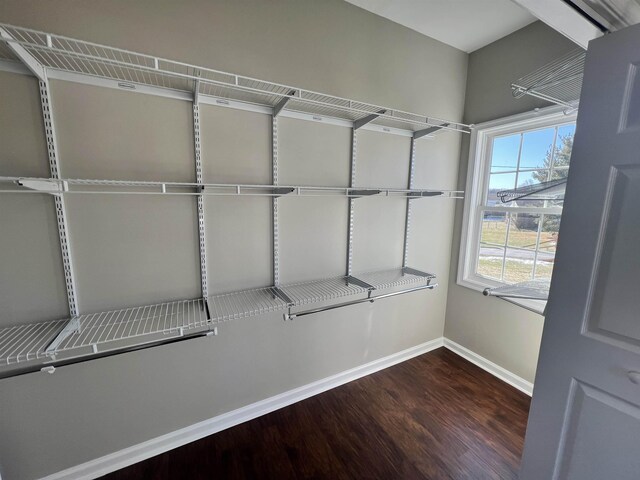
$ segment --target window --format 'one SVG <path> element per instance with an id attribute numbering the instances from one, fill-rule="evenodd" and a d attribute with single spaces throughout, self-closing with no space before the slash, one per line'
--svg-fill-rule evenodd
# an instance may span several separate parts
<path id="1" fill-rule="evenodd" d="M 567 177 L 575 127 L 575 115 L 566 115 L 563 111 L 554 107 L 548 109 L 477 125 L 472 134 L 467 185 L 465 196 L 465 211 L 458 277 L 458 284 L 479 290 L 503 284 L 511 284 L 534 279 L 550 279 L 555 259 L 555 252 L 562 211 L 562 201 L 553 200 L 517 201 L 503 203 L 498 196 L 498 192 Z M 521 300 L 517 302 L 541 312 L 544 306 L 541 302 Z"/>

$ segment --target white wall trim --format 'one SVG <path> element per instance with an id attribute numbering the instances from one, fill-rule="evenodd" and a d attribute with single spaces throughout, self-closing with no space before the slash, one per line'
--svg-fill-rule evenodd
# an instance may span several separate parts
<path id="1" fill-rule="evenodd" d="M 261 416 L 339 386 L 444 346 L 444 339 L 441 337 L 368 363 L 254 403 L 167 434 L 50 475 L 43 478 L 45 480 L 93 479 L 210 435 Z"/>
<path id="2" fill-rule="evenodd" d="M 457 343 L 447 338 L 444 338 L 444 346 L 448 349 L 488 372 L 517 389 L 532 397 L 533 388 L 533 384 L 485 358 Z"/>

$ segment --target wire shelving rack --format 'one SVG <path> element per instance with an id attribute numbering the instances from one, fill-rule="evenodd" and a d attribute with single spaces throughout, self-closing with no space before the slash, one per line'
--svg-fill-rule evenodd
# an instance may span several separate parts
<path id="1" fill-rule="evenodd" d="M 195 331 L 213 334 L 218 323 L 275 312 L 284 312 L 294 307 L 346 298 L 376 299 L 370 293 L 379 288 L 404 287 L 409 291 L 430 285 L 434 275 L 406 268 L 371 272 L 355 277 L 345 276 L 292 284 L 279 287 L 268 287 L 211 295 L 206 298 L 170 302 L 80 315 L 72 318 L 12 326 L 0 329 L 0 376 L 10 376 L 13 367 L 36 363 L 40 366 L 45 366 L 59 359 L 81 358 L 102 352 L 115 351 L 154 342 L 166 337 L 179 338 Z"/>
<path id="2" fill-rule="evenodd" d="M 402 268 L 351 275 L 350 258 L 347 276 L 281 286 L 275 274 L 273 286 L 212 295 L 207 291 L 203 213 L 198 211 L 201 266 L 202 298 L 167 302 L 99 312 L 77 314 L 75 287 L 66 235 L 66 217 L 63 199 L 66 194 L 136 194 L 196 196 L 200 205 L 203 195 L 273 197 L 274 204 L 280 196 L 343 196 L 351 200 L 372 196 L 405 197 L 408 205 L 414 200 L 431 197 L 462 198 L 464 191 L 415 189 L 386 188 L 354 187 L 353 176 L 349 187 L 288 186 L 277 183 L 277 117 L 282 111 L 334 119 L 352 128 L 354 146 L 356 131 L 362 127 L 376 126 L 383 131 L 394 129 L 411 138 L 413 169 L 415 140 L 442 132 L 470 132 L 468 125 L 435 117 L 411 113 L 142 54 L 0 23 L 0 69 L 15 71 L 22 64 L 38 78 L 51 173 L 51 178 L 0 177 L 0 193 L 54 194 L 71 318 L 0 328 L 0 378 L 13 375 L 16 369 L 51 369 L 55 366 L 200 336 L 216 334 L 218 323 L 276 312 L 285 312 L 286 319 L 433 287 L 434 275 L 406 267 L 406 254 Z M 184 99 L 193 103 L 196 179 L 194 183 L 150 181 L 60 178 L 49 90 L 49 78 L 81 82 Z M 273 185 L 203 183 L 200 151 L 199 103 L 226 105 L 272 114 L 273 127 Z M 324 303 L 322 307 L 291 313 L 291 308 Z M 277 241 L 277 222 L 274 207 L 274 247 Z M 274 248 L 274 273 L 277 269 L 277 252 Z M 386 289 L 400 289 L 389 293 L 375 292 Z M 353 147 L 352 169 L 355 164 L 355 151 Z M 405 232 L 405 252 L 408 235 L 408 226 Z"/>
<path id="3" fill-rule="evenodd" d="M 42 66 L 49 70 L 94 77 L 120 82 L 121 88 L 134 89 L 139 85 L 235 101 L 259 106 L 330 117 L 355 122 L 375 114 L 372 124 L 417 132 L 434 126 L 440 131 L 469 132 L 468 125 L 436 117 L 417 114 L 343 98 L 194 65 L 38 31 L 0 23 L 0 38 L 5 44 L 0 52 L 8 50 L 6 44 L 21 47 Z"/>
<path id="4" fill-rule="evenodd" d="M 513 96 L 519 98 L 528 95 L 545 100 L 572 109 L 577 108 L 581 91 L 586 52 L 581 49 L 576 49 L 524 76 L 512 83 L 511 87 Z"/>

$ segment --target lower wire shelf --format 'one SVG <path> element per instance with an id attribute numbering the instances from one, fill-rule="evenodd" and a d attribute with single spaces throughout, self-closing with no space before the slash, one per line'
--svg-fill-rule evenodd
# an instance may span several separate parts
<path id="1" fill-rule="evenodd" d="M 215 334 L 218 323 L 274 312 L 282 312 L 287 319 L 362 302 L 434 287 L 435 275 L 408 268 L 400 268 L 273 287 L 268 287 L 211 295 L 206 298 L 174 301 L 150 305 L 80 315 L 73 318 L 5 327 L 0 329 L 0 378 L 46 369 L 51 372 L 58 366 L 196 337 Z M 323 306 L 310 310 L 292 313 L 291 308 L 325 302 Z M 395 292 L 375 295 L 376 290 L 401 289 Z M 344 303 L 334 303 L 339 299 L 346 299 Z"/>

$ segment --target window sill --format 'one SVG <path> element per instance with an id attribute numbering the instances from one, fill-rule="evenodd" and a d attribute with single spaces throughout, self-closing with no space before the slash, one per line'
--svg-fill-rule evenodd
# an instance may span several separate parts
<path id="1" fill-rule="evenodd" d="M 547 303 L 546 301 L 539 300 L 512 298 L 500 298 L 500 299 L 508 302 L 537 314 L 544 316 L 544 313 Z M 483 293 L 486 288 L 496 287 L 500 285 L 500 283 L 477 279 L 472 279 L 466 278 L 464 279 L 458 279 L 456 283 L 460 286 Z"/>

